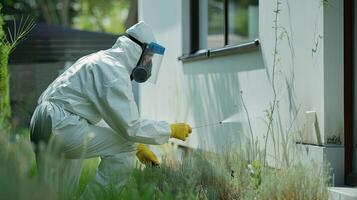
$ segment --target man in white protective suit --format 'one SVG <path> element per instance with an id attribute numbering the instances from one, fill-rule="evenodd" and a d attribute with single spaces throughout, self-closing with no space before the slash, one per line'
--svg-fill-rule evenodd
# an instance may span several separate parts
<path id="1" fill-rule="evenodd" d="M 165 144 L 170 137 L 185 140 L 192 131 L 191 127 L 185 123 L 178 123 L 170 124 L 164 121 L 157 121 L 140 118 L 133 94 L 131 81 L 134 80 L 140 83 L 147 81 L 156 82 L 162 57 L 164 54 L 165 48 L 158 44 L 149 26 L 141 21 L 127 30 L 125 34 L 117 39 L 116 43 L 110 49 L 97 52 L 81 58 L 55 80 L 42 94 L 39 99 L 30 123 L 31 139 L 35 147 L 35 151 L 38 157 L 40 143 L 46 144 L 50 142 L 55 145 L 58 153 L 65 158 L 66 164 L 65 168 L 71 171 L 67 185 L 71 189 L 78 183 L 81 167 L 81 159 L 101 156 L 101 160 L 95 178 L 85 189 L 82 199 L 95 199 L 97 192 L 112 187 L 119 190 L 125 183 L 134 166 L 135 154 L 143 164 L 159 164 L 158 159 L 145 144 Z"/>

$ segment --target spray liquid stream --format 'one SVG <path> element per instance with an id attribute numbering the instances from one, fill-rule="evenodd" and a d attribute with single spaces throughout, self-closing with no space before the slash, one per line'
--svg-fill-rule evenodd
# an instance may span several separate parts
<path id="1" fill-rule="evenodd" d="M 192 127 L 192 129 L 196 129 L 210 126 L 215 126 L 223 123 L 221 122 L 217 122 L 219 123 L 214 123 L 203 125 L 198 126 L 194 127 Z"/>
<path id="2" fill-rule="evenodd" d="M 242 117 L 241 113 L 238 112 L 225 119 L 217 123 L 213 123 L 197 126 L 192 128 L 192 129 L 196 129 L 210 126 L 215 126 L 226 123 L 237 123 L 243 121 L 243 117 Z"/>

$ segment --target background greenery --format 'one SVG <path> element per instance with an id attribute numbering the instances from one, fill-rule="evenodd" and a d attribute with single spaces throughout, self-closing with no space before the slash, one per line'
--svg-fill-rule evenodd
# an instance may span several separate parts
<path id="1" fill-rule="evenodd" d="M 128 27 L 134 24 L 137 20 L 137 0 L 107 0 L 103 1 L 93 0 L 3 0 L 3 11 L 5 20 L 18 19 L 22 16 L 30 16 L 36 19 L 36 22 L 38 22 L 66 27 L 92 31 L 108 32 L 118 34 L 123 32 Z"/>
<path id="2" fill-rule="evenodd" d="M 8 66 L 7 68 L 8 62 L 8 58 L 10 51 L 10 47 L 6 44 L 4 39 L 5 35 L 3 29 L 3 25 L 4 23 L 1 12 L 2 12 L 2 7 L 0 3 L 0 42 L 1 40 L 0 47 L 0 129 L 9 130 L 10 126 L 9 122 L 11 117 L 10 96 L 9 89 L 9 83 Z"/>

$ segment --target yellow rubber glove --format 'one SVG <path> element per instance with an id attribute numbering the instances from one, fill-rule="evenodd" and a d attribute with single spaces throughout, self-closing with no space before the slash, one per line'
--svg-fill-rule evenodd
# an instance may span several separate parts
<path id="1" fill-rule="evenodd" d="M 186 139 L 192 131 L 192 129 L 188 124 L 184 123 L 173 123 L 175 124 L 171 124 L 171 137 L 185 141 Z"/>
<path id="2" fill-rule="evenodd" d="M 137 146 L 137 150 L 136 155 L 140 162 L 146 165 L 158 166 L 160 163 L 156 155 L 144 144 L 138 144 Z"/>

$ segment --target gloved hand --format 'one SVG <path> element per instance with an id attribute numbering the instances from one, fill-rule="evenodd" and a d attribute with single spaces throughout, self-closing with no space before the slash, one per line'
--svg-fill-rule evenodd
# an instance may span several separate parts
<path id="1" fill-rule="evenodd" d="M 137 146 L 137 150 L 136 155 L 140 162 L 146 165 L 158 166 L 160 163 L 156 155 L 144 144 L 138 144 Z"/>
<path id="2" fill-rule="evenodd" d="M 185 141 L 186 139 L 192 131 L 192 129 L 188 124 L 184 123 L 173 123 L 175 124 L 171 124 L 171 137 Z"/>

